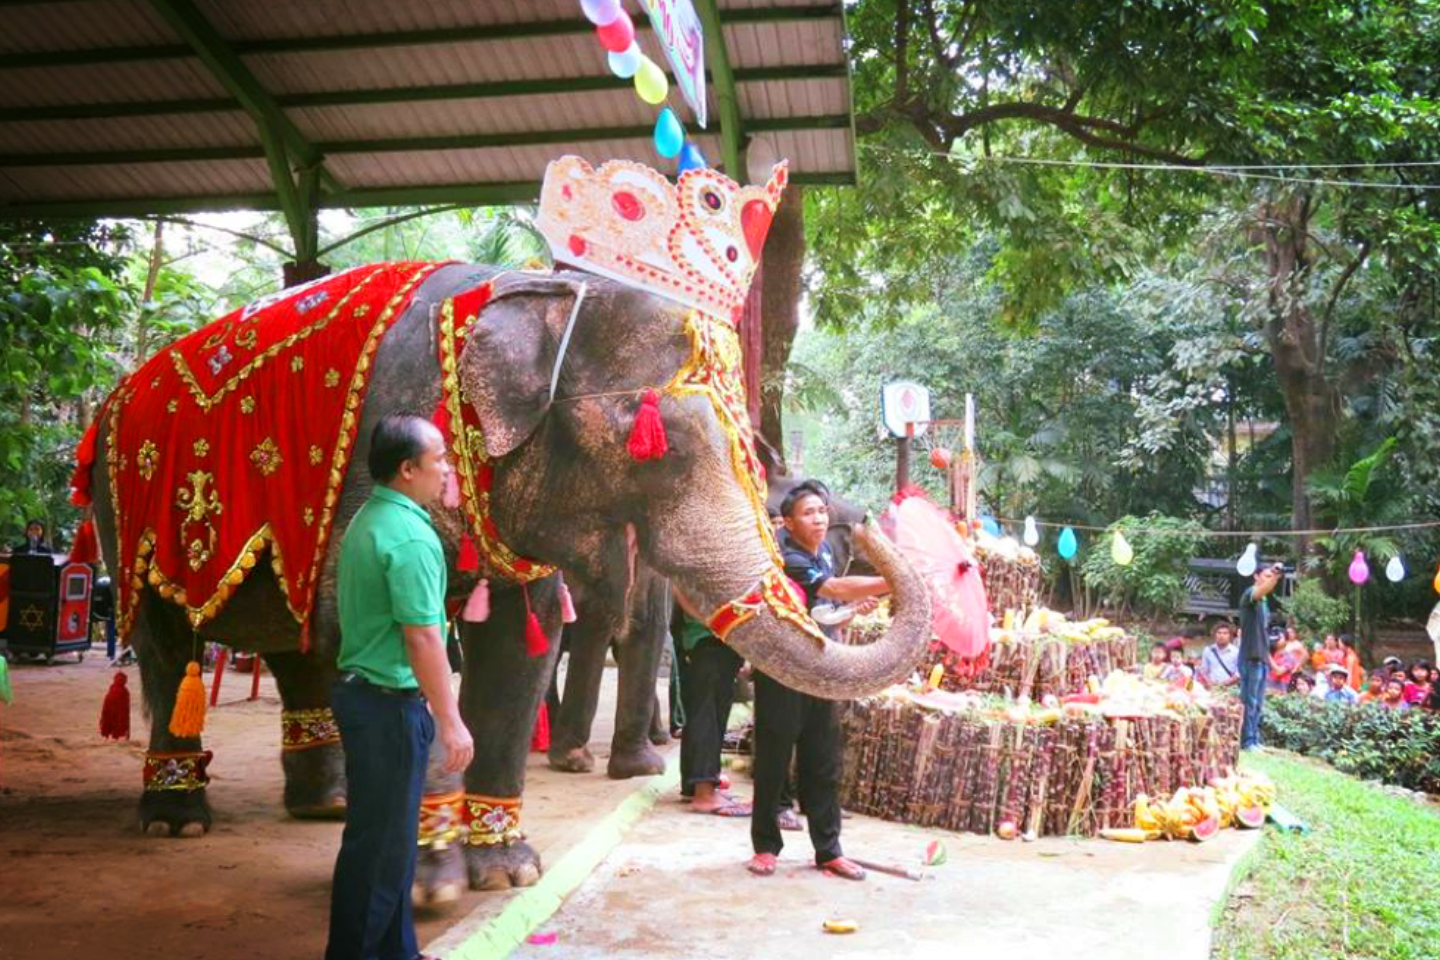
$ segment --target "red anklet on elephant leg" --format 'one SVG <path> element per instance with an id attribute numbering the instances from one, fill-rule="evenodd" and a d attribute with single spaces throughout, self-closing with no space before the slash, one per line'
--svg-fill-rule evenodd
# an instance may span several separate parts
<path id="1" fill-rule="evenodd" d="M 485 846 L 508 845 L 524 838 L 524 834 L 520 827 L 521 798 L 498 798 L 466 793 L 464 797 L 465 809 L 465 826 L 468 830 L 467 843 L 473 846 Z"/>
<path id="2" fill-rule="evenodd" d="M 295 710 L 282 710 L 282 751 L 287 752 L 340 743 L 340 735 L 332 710 L 326 707 Z"/>
<path id="3" fill-rule="evenodd" d="M 427 794 L 422 797 L 419 814 L 418 847 L 443 850 L 460 837 L 464 820 L 462 809 L 464 795 L 462 791 L 457 791 L 441 794 Z"/>
<path id="4" fill-rule="evenodd" d="M 146 752 L 143 770 L 145 792 L 194 792 L 204 789 L 210 780 L 205 770 L 213 756 L 213 751 L 200 752 Z"/>

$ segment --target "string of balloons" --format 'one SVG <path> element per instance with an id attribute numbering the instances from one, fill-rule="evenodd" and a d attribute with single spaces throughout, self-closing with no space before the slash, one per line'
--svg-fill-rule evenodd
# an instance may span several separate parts
<path id="1" fill-rule="evenodd" d="M 1134 561 L 1134 550 L 1123 531 L 1117 529 L 1110 536 L 1110 558 L 1117 566 L 1128 566 Z M 1079 551 L 1079 539 L 1073 526 L 1064 524 L 1057 539 L 1057 553 L 1067 562 L 1073 561 Z M 1364 551 L 1356 549 L 1347 570 L 1348 579 L 1358 587 L 1371 580 L 1371 570 Z M 1254 576 L 1259 564 L 1259 544 L 1251 540 L 1236 562 L 1236 573 L 1243 577 Z M 1392 583 L 1399 583 L 1407 577 L 1408 572 L 1400 555 L 1396 554 L 1386 562 L 1383 575 Z M 1024 520 L 1021 536 L 1022 542 L 1033 548 L 1039 544 L 1041 538 L 1035 517 L 1027 516 Z M 983 516 L 980 520 L 982 528 L 996 538 L 1004 533 L 995 517 Z M 1388 529 L 1406 529 L 1436 526 L 1440 523 L 1401 524 Z M 1440 564 L 1432 584 L 1436 592 L 1440 594 Z M 1354 530 L 1324 531 L 1328 533 L 1341 532 L 1356 532 L 1373 528 L 1355 528 Z M 1273 531 L 1274 535 L 1294 535 L 1298 531 Z"/>
<path id="2" fill-rule="evenodd" d="M 582 14 L 595 26 L 598 40 L 607 53 L 607 65 L 617 78 L 632 80 L 637 94 L 642 101 L 657 107 L 665 101 L 669 92 L 669 81 L 663 69 L 641 51 L 635 41 L 635 30 L 633 22 L 619 0 L 580 0 Z M 667 105 L 658 114 L 652 136 L 654 146 L 658 154 L 666 159 L 678 158 L 677 173 L 708 166 L 705 158 L 696 144 L 687 141 L 683 124 Z"/>

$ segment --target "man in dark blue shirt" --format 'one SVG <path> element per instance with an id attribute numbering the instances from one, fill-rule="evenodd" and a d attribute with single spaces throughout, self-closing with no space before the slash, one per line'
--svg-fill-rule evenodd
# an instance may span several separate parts
<path id="1" fill-rule="evenodd" d="M 843 856 L 839 841 L 841 818 L 838 794 L 843 745 L 836 703 L 797 692 L 756 670 L 755 678 L 755 723 L 754 794 L 751 829 L 754 854 L 747 868 L 756 875 L 772 875 L 784 841 L 775 815 L 788 777 L 792 751 L 796 758 L 799 798 L 808 823 L 817 866 L 828 873 L 852 880 L 864 880 L 864 870 Z M 882 577 L 837 576 L 831 550 L 824 540 L 828 527 L 828 490 L 817 481 L 806 481 L 792 489 L 780 506 L 785 527 L 780 536 L 786 574 L 804 590 L 811 611 L 823 599 L 855 604 L 856 614 L 874 608 L 875 598 L 889 591 Z M 824 628 L 831 634 L 837 625 Z"/>
<path id="2" fill-rule="evenodd" d="M 1240 600 L 1241 641 L 1239 654 L 1240 694 L 1244 710 L 1241 737 L 1241 749 L 1253 749 L 1260 745 L 1260 718 L 1263 706 L 1269 663 L 1269 616 L 1267 596 L 1273 591 L 1279 580 L 1281 569 L 1279 565 L 1265 567 L 1255 573 L 1253 585 L 1244 591 Z"/>

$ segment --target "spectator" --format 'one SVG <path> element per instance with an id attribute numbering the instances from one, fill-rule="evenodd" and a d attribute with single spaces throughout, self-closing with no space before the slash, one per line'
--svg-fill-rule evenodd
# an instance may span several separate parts
<path id="1" fill-rule="evenodd" d="M 1398 656 L 1389 656 L 1384 659 L 1382 663 L 1382 667 L 1387 673 L 1403 671 L 1403 662 Z"/>
<path id="2" fill-rule="evenodd" d="M 1432 689 L 1430 678 L 1431 667 L 1427 662 L 1417 661 L 1410 666 L 1407 681 L 1404 685 L 1404 697 L 1407 703 L 1412 706 L 1419 706 L 1428 700 Z"/>
<path id="3" fill-rule="evenodd" d="M 12 554 L 16 555 L 35 554 L 53 554 L 53 548 L 46 538 L 46 528 L 44 523 L 37 519 L 30 519 L 26 526 L 23 539 L 12 548 Z"/>
<path id="4" fill-rule="evenodd" d="M 1384 693 L 1379 702 L 1381 706 L 1390 709 L 1400 710 L 1409 709 L 1410 705 L 1404 698 L 1405 679 L 1403 674 L 1397 673 L 1391 675 L 1385 680 Z"/>
<path id="5" fill-rule="evenodd" d="M 1143 666 L 1142 675 L 1149 680 L 1161 680 L 1168 666 L 1168 651 L 1166 645 L 1157 642 L 1150 649 L 1149 661 Z"/>
<path id="6" fill-rule="evenodd" d="M 1292 677 L 1288 689 L 1290 693 L 1306 697 L 1315 696 L 1315 683 L 1309 674 L 1301 672 Z"/>
<path id="7" fill-rule="evenodd" d="M 1182 689 L 1189 689 L 1193 676 L 1193 669 L 1186 664 L 1183 637 L 1173 637 L 1164 644 L 1167 657 L 1167 661 L 1160 678 L 1165 682 Z"/>
<path id="8" fill-rule="evenodd" d="M 1346 659 L 1346 651 L 1335 634 L 1331 633 L 1326 635 L 1322 644 L 1317 644 L 1311 658 L 1312 667 L 1317 671 L 1324 671 L 1332 664 L 1344 664 Z"/>
<path id="9" fill-rule="evenodd" d="M 1369 684 L 1364 691 L 1360 694 L 1358 702 L 1362 704 L 1371 703 L 1378 703 L 1383 699 L 1385 684 L 1389 676 L 1388 672 L 1382 668 L 1371 673 Z"/>
<path id="10" fill-rule="evenodd" d="M 1339 638 L 1340 645 L 1344 652 L 1345 657 L 1343 662 L 1349 672 L 1349 683 L 1351 688 L 1359 692 L 1364 684 L 1365 672 L 1351 638 L 1348 634 L 1342 634 Z"/>
<path id="11" fill-rule="evenodd" d="M 1328 688 L 1324 695 L 1326 703 L 1344 703 L 1353 706 L 1358 700 L 1358 694 L 1348 685 L 1349 673 L 1342 664 L 1331 664 L 1326 673 L 1328 684 Z"/>
<path id="12" fill-rule="evenodd" d="M 1238 646 L 1234 644 L 1234 631 L 1229 623 L 1220 622 L 1212 630 L 1213 643 L 1205 648 L 1201 656 L 1198 677 L 1203 684 L 1213 689 L 1237 686 L 1239 682 Z"/>

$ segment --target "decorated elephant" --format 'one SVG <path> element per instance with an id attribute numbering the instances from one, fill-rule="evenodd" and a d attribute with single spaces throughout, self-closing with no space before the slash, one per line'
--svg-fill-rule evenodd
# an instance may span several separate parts
<path id="1" fill-rule="evenodd" d="M 529 732 L 558 647 L 561 613 L 555 565 L 574 572 L 577 583 L 608 584 L 628 566 L 622 534 L 629 530 L 641 560 L 668 580 L 689 609 L 711 612 L 711 627 L 753 664 L 796 689 L 835 699 L 868 694 L 908 675 L 928 639 L 929 597 L 903 560 L 879 537 L 857 529 L 857 540 L 895 589 L 894 617 L 889 635 L 867 648 L 827 644 L 784 577 L 768 523 L 739 387 L 738 340 L 730 323 L 618 283 L 575 272 L 535 275 L 470 266 L 411 265 L 355 269 L 205 327 L 152 358 L 111 395 L 82 454 L 76 487 L 89 488 L 106 564 L 117 573 L 121 627 L 138 651 L 152 722 L 140 821 L 150 834 L 197 835 L 210 823 L 202 738 L 174 725 L 173 709 L 200 641 L 216 640 L 264 655 L 284 701 L 285 806 L 296 816 L 333 815 L 343 807 L 343 760 L 328 709 L 338 643 L 334 570 L 341 532 L 372 489 L 364 465 L 371 426 L 398 410 L 435 411 L 449 438 L 464 497 L 433 514 L 446 548 L 454 607 L 474 605 L 482 578 L 490 583 L 487 616 L 463 624 L 462 712 L 478 747 L 459 796 L 438 799 L 428 807 L 430 845 L 462 850 L 472 887 L 533 882 L 540 862 L 519 829 Z M 639 460 L 627 446 L 642 415 L 654 418 L 667 440 L 663 457 Z M 358 345 L 348 353 L 332 340 L 341 331 Z M 368 283 L 384 295 L 366 300 L 356 293 Z"/>

